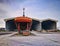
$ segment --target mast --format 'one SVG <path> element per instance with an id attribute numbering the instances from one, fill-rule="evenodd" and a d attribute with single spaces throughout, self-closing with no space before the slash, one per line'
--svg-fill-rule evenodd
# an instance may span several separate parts
<path id="1" fill-rule="evenodd" d="M 23 17 L 25 17 L 25 8 L 23 8 Z"/>

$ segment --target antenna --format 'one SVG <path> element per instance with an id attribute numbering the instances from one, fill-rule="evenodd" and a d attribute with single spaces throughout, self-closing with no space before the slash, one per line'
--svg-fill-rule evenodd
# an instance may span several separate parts
<path id="1" fill-rule="evenodd" d="M 23 17 L 25 17 L 25 8 L 23 8 Z"/>

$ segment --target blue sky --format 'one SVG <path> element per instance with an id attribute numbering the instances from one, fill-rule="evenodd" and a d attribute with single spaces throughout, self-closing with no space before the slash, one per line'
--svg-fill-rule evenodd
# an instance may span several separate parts
<path id="1" fill-rule="evenodd" d="M 26 10 L 25 11 L 25 15 L 29 17 L 36 18 L 41 20 L 42 19 L 48 19 L 49 18 L 58 20 L 58 28 L 60 26 L 59 22 L 60 24 L 60 0 L 0 0 L 0 18 L 1 18 L 0 22 L 0 26 L 3 26 L 3 28 L 5 24 L 3 20 L 3 19 L 8 18 L 20 16 L 22 16 L 22 9 L 25 8 Z"/>

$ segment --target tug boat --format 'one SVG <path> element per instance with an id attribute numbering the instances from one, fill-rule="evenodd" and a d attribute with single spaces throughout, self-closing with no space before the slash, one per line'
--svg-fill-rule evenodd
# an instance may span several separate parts
<path id="1" fill-rule="evenodd" d="M 23 16 L 21 17 L 16 17 L 14 20 L 19 33 L 20 35 L 20 33 L 24 35 L 29 35 L 30 33 L 30 31 L 32 23 L 32 19 L 28 17 L 25 17 L 25 13 L 24 12 L 25 8 L 23 8 Z"/>

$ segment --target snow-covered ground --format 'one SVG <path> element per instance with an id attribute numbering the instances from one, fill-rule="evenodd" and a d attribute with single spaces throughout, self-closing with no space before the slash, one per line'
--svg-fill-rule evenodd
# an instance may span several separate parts
<path id="1" fill-rule="evenodd" d="M 31 32 L 33 33 L 37 36 L 17 36 L 7 37 L 6 35 L 5 39 L 7 40 L 8 46 L 60 46 L 60 33 L 47 33 L 49 34 L 46 33 L 42 34 L 44 33 L 35 32 Z"/>

